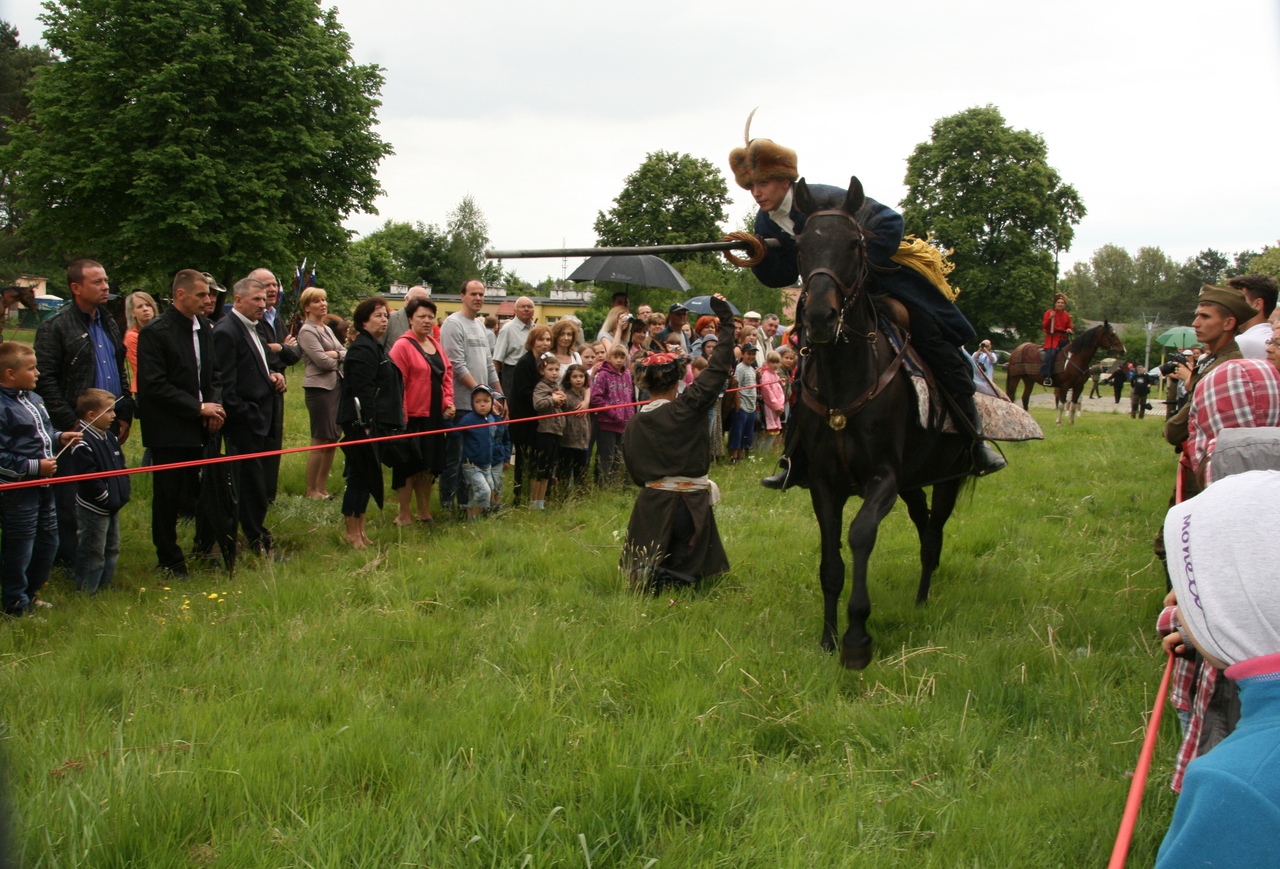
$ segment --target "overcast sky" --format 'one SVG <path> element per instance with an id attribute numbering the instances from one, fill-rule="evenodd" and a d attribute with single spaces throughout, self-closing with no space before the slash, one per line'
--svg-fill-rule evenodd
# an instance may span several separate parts
<path id="1" fill-rule="evenodd" d="M 1043 134 L 1051 163 L 1080 193 L 1088 211 L 1063 266 L 1104 244 L 1157 245 L 1179 260 L 1210 246 L 1229 254 L 1280 240 L 1280 175 L 1275 164 L 1280 132 L 1280 4 L 1273 0 L 1230 2 L 924 2 L 894 5 L 853 0 L 719 3 L 660 0 L 630 4 L 552 0 L 528 3 L 343 0 L 336 4 L 358 60 L 386 68 L 380 131 L 396 152 L 381 165 L 379 215 L 353 215 L 347 225 L 364 234 L 389 219 L 442 224 L 463 195 L 471 194 L 487 216 L 495 248 L 537 248 L 594 244 L 593 222 L 650 151 L 679 151 L 710 160 L 726 172 L 728 151 L 741 143 L 746 114 L 759 105 L 752 132 L 798 150 L 801 173 L 811 181 L 843 185 L 856 173 L 871 197 L 896 205 L 904 195 L 905 160 L 939 117 L 993 103 L 1013 127 Z M 39 33 L 39 0 L 0 0 L 0 12 L 29 41 Z M 561 274 L 560 260 L 507 260 L 527 280 Z M 730 180 L 732 225 L 753 208 L 749 195 Z"/>

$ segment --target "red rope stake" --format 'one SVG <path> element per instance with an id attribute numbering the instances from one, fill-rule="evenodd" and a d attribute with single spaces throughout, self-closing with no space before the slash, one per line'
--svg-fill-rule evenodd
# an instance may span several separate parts
<path id="1" fill-rule="evenodd" d="M 1148 724 L 1143 745 L 1131 785 L 1114 848 L 1107 869 L 1124 869 L 1141 804 L 1155 746 L 1163 709 L 1171 679 L 1174 657 L 1171 651 L 1168 658 L 1163 677 Z"/>

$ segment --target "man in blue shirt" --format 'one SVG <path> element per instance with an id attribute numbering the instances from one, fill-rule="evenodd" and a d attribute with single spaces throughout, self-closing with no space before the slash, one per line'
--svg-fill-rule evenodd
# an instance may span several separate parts
<path id="1" fill-rule="evenodd" d="M 132 398 L 127 389 L 130 381 L 126 369 L 126 357 L 119 326 L 104 307 L 110 293 L 108 277 L 103 266 L 94 260 L 79 259 L 67 266 L 67 281 L 73 298 L 37 328 L 34 344 L 40 375 L 36 391 L 43 397 L 53 425 L 60 431 L 75 431 L 77 426 L 76 401 L 81 392 L 89 388 L 103 389 L 120 399 L 116 405 L 117 423 L 113 431 L 122 445 L 128 439 L 134 414 Z M 74 568 L 76 546 L 76 485 L 54 486 L 59 528 L 59 547 L 55 563 L 68 569 Z"/>

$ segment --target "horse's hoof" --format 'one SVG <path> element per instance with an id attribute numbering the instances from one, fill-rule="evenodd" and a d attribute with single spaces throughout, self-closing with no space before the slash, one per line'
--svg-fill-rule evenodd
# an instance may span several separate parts
<path id="1" fill-rule="evenodd" d="M 845 669 L 858 670 L 866 668 L 873 658 L 872 646 L 869 642 L 864 646 L 856 648 L 842 645 L 840 659 L 841 664 Z"/>
<path id="2" fill-rule="evenodd" d="M 825 636 L 820 640 L 820 646 L 824 652 L 831 653 L 835 652 L 836 645 L 833 637 Z"/>

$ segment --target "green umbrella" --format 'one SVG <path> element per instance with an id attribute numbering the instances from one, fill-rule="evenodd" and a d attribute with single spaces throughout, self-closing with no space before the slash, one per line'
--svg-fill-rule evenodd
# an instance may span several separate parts
<path id="1" fill-rule="evenodd" d="M 1155 340 L 1162 346 L 1179 349 L 1187 349 L 1199 343 L 1193 328 L 1185 326 L 1178 326 L 1167 330 Z"/>

